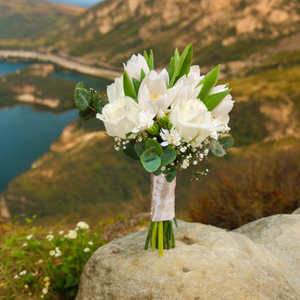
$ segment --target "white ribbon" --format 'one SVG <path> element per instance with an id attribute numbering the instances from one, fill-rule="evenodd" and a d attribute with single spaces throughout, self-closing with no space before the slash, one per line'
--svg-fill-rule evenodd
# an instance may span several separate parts
<path id="1" fill-rule="evenodd" d="M 175 217 L 175 198 L 176 176 L 172 182 L 167 182 L 164 176 L 160 175 L 156 176 L 151 173 L 151 219 L 153 222 L 157 222 L 171 220 Z"/>

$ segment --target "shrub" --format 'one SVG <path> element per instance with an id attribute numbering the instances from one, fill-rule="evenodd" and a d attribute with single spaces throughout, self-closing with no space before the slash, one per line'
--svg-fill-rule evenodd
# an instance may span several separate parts
<path id="1" fill-rule="evenodd" d="M 260 218 L 275 214 L 290 213 L 300 206 L 300 152 L 298 147 L 273 152 L 268 150 L 263 154 L 260 153 L 248 155 L 246 159 L 236 158 L 227 161 L 210 174 L 203 183 L 201 194 L 196 197 L 191 203 L 188 210 L 192 221 L 208 224 L 223 228 L 233 229 Z"/>
<path id="2" fill-rule="evenodd" d="M 84 266 L 95 250 L 105 243 L 100 237 L 103 232 L 98 228 L 90 230 L 88 225 L 83 222 L 79 222 L 74 230 L 70 230 L 65 235 L 62 230 L 50 231 L 43 227 L 32 227 L 32 219 L 26 219 L 27 224 L 21 227 L 17 222 L 0 224 L 1 237 L 0 240 L 0 266 L 1 270 L 0 275 L 0 299 L 11 299 L 74 299 L 77 293 L 80 277 Z"/>

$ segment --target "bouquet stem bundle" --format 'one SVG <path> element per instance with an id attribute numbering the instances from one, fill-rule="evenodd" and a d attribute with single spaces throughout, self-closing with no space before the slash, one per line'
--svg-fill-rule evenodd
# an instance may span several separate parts
<path id="1" fill-rule="evenodd" d="M 172 219 L 167 221 L 155 222 L 151 221 L 150 224 L 148 233 L 145 244 L 145 250 L 147 250 L 150 243 L 150 245 L 152 250 L 158 249 L 159 251 L 159 256 L 162 257 L 163 255 L 163 249 L 166 249 L 175 248 L 175 239 Z M 174 222 L 176 227 L 178 227 L 178 224 L 176 219 L 175 216 L 173 220 Z"/>

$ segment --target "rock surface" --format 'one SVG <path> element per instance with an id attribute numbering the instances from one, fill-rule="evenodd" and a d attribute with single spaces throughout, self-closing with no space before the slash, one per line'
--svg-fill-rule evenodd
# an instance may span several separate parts
<path id="1" fill-rule="evenodd" d="M 162 259 L 158 255 L 158 251 L 143 250 L 146 231 L 134 233 L 114 240 L 97 250 L 84 268 L 77 300 L 124 299 L 146 299 L 223 300 L 283 300 L 300 300 L 300 214 L 277 215 L 261 219 L 243 226 L 231 232 L 207 225 L 181 222 L 176 230 L 176 249 L 165 250 Z"/>

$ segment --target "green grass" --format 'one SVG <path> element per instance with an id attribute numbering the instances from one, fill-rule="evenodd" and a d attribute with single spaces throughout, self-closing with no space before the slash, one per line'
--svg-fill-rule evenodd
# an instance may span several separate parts
<path id="1" fill-rule="evenodd" d="M 61 299 L 68 300 L 75 299 L 78 289 L 81 274 L 84 266 L 93 253 L 101 246 L 105 244 L 101 237 L 103 233 L 102 228 L 99 224 L 91 229 L 85 229 L 80 222 L 75 229 L 75 225 L 79 220 L 73 219 L 73 227 L 64 225 L 60 221 L 60 226 L 39 226 L 34 218 L 26 218 L 26 225 L 20 225 L 16 220 L 8 223 L 0 221 L 0 298 L 9 300 L 18 299 L 22 300 L 37 299 Z"/>

